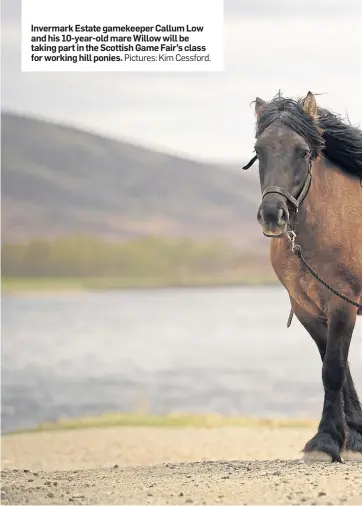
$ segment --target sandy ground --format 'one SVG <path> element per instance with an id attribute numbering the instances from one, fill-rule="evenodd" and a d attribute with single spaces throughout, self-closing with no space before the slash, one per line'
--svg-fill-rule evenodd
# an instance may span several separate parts
<path id="1" fill-rule="evenodd" d="M 269 429 L 233 428 L 207 429 L 141 428 L 113 427 L 12 435 L 2 437 L 2 480 L 1 499 L 4 504 L 239 504 L 362 504 L 362 463 L 333 464 L 327 463 L 307 464 L 302 461 L 300 451 L 314 431 L 304 429 Z"/>

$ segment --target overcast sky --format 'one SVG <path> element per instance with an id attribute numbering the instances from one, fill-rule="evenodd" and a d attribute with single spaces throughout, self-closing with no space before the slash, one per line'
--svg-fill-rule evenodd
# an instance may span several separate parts
<path id="1" fill-rule="evenodd" d="M 225 71 L 221 73 L 118 73 L 20 73 L 20 0 L 2 0 L 2 108 L 58 121 L 140 144 L 205 160 L 240 162 L 249 156 L 253 148 L 254 121 L 253 110 L 249 104 L 257 95 L 268 100 L 280 89 L 288 96 L 299 96 L 311 91 L 325 94 L 319 98 L 319 103 L 341 114 L 347 113 L 353 123 L 362 125 L 362 57 L 362 0 L 225 0 Z"/>

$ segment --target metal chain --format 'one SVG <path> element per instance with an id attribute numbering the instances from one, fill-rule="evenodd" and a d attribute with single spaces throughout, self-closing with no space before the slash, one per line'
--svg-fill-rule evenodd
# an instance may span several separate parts
<path id="1" fill-rule="evenodd" d="M 339 292 L 330 285 L 319 276 L 308 263 L 304 257 L 300 245 L 295 244 L 296 235 L 294 231 L 290 230 L 288 233 L 288 237 L 291 242 L 292 246 L 292 250 L 295 255 L 300 259 L 303 264 L 312 275 L 322 284 L 329 290 L 336 295 L 347 302 L 353 305 L 359 309 L 359 311 L 362 311 L 362 306 Z"/>

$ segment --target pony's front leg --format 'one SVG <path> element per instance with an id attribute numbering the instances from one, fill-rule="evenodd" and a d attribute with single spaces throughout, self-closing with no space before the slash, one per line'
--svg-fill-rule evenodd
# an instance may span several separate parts
<path id="1" fill-rule="evenodd" d="M 343 406 L 343 388 L 346 376 L 348 352 L 356 320 L 356 309 L 352 306 L 337 299 L 328 313 L 328 329 L 327 344 L 322 367 L 322 374 L 324 390 L 324 400 L 323 411 L 317 434 L 304 447 L 305 460 L 319 460 L 323 459 L 338 462 L 342 461 L 340 454 L 344 447 L 346 438 L 346 424 Z"/>

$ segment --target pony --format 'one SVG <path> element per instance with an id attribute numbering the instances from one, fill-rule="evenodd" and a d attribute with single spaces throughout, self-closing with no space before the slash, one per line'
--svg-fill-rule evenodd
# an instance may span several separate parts
<path id="1" fill-rule="evenodd" d="M 310 92 L 302 99 L 285 98 L 279 93 L 268 102 L 257 97 L 255 101 L 256 129 L 255 156 L 244 169 L 248 168 L 258 159 L 262 200 L 257 213 L 257 219 L 265 236 L 270 238 L 270 260 L 277 277 L 289 294 L 291 310 L 288 326 L 294 313 L 316 344 L 322 361 L 322 376 L 324 391 L 324 402 L 317 432 L 303 449 L 303 459 L 339 462 L 346 460 L 362 461 L 362 409 L 351 374 L 348 361 L 349 350 L 357 315 L 362 311 L 362 131 L 329 110 L 319 107 L 314 94 Z"/>

